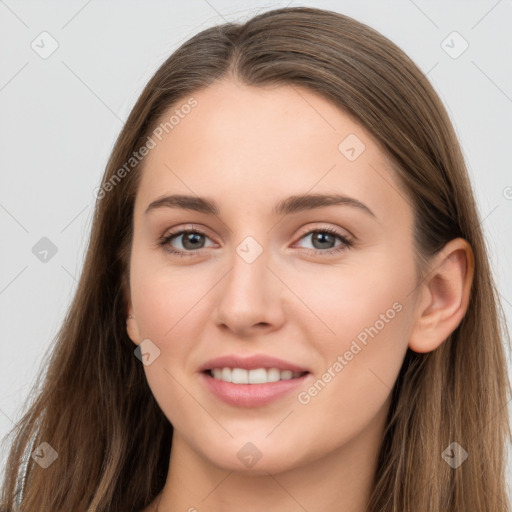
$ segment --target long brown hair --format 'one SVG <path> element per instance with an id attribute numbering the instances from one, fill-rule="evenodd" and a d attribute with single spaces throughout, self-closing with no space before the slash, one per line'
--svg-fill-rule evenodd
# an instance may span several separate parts
<path id="1" fill-rule="evenodd" d="M 356 118 L 382 144 L 403 183 L 415 215 L 414 240 L 418 264 L 426 272 L 426 262 L 449 241 L 460 236 L 470 243 L 474 256 L 475 271 L 468 310 L 456 330 L 433 352 L 422 354 L 408 350 L 395 385 L 368 512 L 509 511 L 505 479 L 505 445 L 511 434 L 506 405 L 510 390 L 503 344 L 509 337 L 491 271 L 476 205 L 460 147 L 445 108 L 422 72 L 396 45 L 369 27 L 337 12 L 301 7 L 269 10 L 243 23 L 228 23 L 204 30 L 187 41 L 168 58 L 145 87 L 118 138 L 104 173 L 102 191 L 97 200 L 90 241 L 78 288 L 41 377 L 32 390 L 34 399 L 10 435 L 14 434 L 2 489 L 3 511 L 12 510 L 21 485 L 18 476 L 26 451 L 47 441 L 59 455 L 45 470 L 28 457 L 20 511 L 137 511 L 148 505 L 163 487 L 167 475 L 172 428 L 153 397 L 133 345 L 126 332 L 127 278 L 132 236 L 133 207 L 142 165 L 124 166 L 154 131 L 164 112 L 220 78 L 232 77 L 252 86 L 288 84 L 317 92 Z M 458 468 L 452 468 L 441 455 L 455 441 L 470 455 Z"/>

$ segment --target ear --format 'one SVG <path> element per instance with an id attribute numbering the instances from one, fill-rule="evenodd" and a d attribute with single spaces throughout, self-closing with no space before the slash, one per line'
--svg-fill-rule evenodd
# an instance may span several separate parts
<path id="1" fill-rule="evenodd" d="M 128 335 L 133 342 L 137 345 L 141 342 L 140 332 L 134 312 L 131 302 L 127 313 L 126 323 L 126 327 Z"/>
<path id="2" fill-rule="evenodd" d="M 122 293 L 125 299 L 124 304 L 128 304 L 126 312 L 126 327 L 127 333 L 131 340 L 137 345 L 139 345 L 141 339 L 140 335 L 140 331 L 138 326 L 137 321 L 133 308 L 131 300 L 131 295 L 129 285 L 126 276 L 124 276 L 121 285 Z"/>
<path id="3" fill-rule="evenodd" d="M 431 270 L 424 279 L 421 285 L 419 296 L 416 306 L 416 313 L 409 341 L 409 349 L 419 353 L 424 353 L 432 351 L 439 347 L 459 325 L 467 310 L 474 273 L 474 258 L 472 249 L 468 242 L 460 237 L 447 243 L 441 251 L 436 254 L 432 262 Z"/>

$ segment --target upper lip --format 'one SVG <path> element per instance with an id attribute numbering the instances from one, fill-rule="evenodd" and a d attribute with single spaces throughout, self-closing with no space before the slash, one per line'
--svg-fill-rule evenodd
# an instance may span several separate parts
<path id="1" fill-rule="evenodd" d="M 295 372 L 307 372 L 307 369 L 298 365 L 281 359 L 266 355 L 253 355 L 248 357 L 244 357 L 235 355 L 227 355 L 208 360 L 199 369 L 199 371 L 204 371 L 211 370 L 215 368 L 240 368 L 248 370 L 263 368 L 277 368 L 280 370 L 289 370 Z"/>

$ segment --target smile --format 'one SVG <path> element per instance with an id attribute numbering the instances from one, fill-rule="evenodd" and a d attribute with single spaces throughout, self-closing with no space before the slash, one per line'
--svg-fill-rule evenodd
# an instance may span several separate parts
<path id="1" fill-rule="evenodd" d="M 229 383 L 240 384 L 262 384 L 295 379 L 308 372 L 294 372 L 290 370 L 282 370 L 278 368 L 260 368 L 248 370 L 241 368 L 233 368 L 226 367 L 222 368 L 215 368 L 209 371 L 210 375 L 216 379 Z"/>

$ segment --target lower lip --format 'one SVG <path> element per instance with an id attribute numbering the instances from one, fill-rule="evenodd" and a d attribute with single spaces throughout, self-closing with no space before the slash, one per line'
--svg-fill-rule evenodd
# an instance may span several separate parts
<path id="1" fill-rule="evenodd" d="M 258 384 L 236 384 L 217 379 L 208 374 L 203 372 L 200 376 L 209 390 L 219 399 L 231 405 L 241 407 L 256 407 L 265 405 L 280 398 L 296 389 L 302 385 L 309 374 L 305 374 L 296 378 L 268 383 Z"/>

